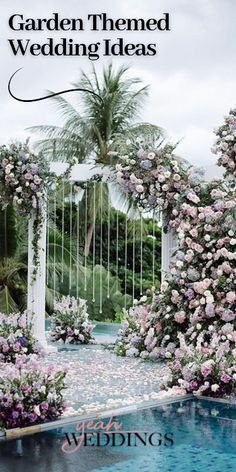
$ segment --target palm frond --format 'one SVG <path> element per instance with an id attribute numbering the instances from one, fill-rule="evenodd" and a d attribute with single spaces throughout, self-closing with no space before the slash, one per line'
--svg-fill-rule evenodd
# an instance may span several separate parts
<path id="1" fill-rule="evenodd" d="M 15 209 L 14 209 L 13 205 L 8 205 L 4 210 L 0 210 L 0 261 L 6 258 L 12 257 L 15 255 L 17 247 L 18 233 L 17 229 Z"/>

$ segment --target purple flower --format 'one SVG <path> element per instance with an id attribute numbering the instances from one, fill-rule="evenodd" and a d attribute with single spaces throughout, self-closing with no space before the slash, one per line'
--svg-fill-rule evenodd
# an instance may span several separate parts
<path id="1" fill-rule="evenodd" d="M 33 175 L 37 173 L 38 171 L 38 165 L 33 163 L 30 165 L 31 172 Z"/>
<path id="2" fill-rule="evenodd" d="M 23 336 L 18 338 L 18 342 L 19 342 L 21 346 L 25 346 L 26 344 L 26 338 Z"/>
<path id="3" fill-rule="evenodd" d="M 133 348 L 129 348 L 126 352 L 127 357 L 137 357 L 139 354 L 138 348 L 137 350 L 135 347 L 131 347 Z"/>
<path id="4" fill-rule="evenodd" d="M 48 403 L 47 402 L 43 402 L 40 404 L 40 408 L 43 410 L 47 410 L 48 408 Z"/>
<path id="5" fill-rule="evenodd" d="M 143 160 L 142 162 L 141 160 L 140 166 L 142 169 L 147 170 L 151 168 L 152 166 L 152 162 L 149 160 Z"/>
<path id="6" fill-rule="evenodd" d="M 23 151 L 19 151 L 19 159 L 23 162 L 27 161 L 27 156 L 26 155 Z"/>
<path id="7" fill-rule="evenodd" d="M 134 347 L 135 346 L 139 343 L 141 339 L 140 336 L 134 336 L 131 341 L 131 343 Z"/>
<path id="8" fill-rule="evenodd" d="M 228 374 L 224 373 L 221 375 L 221 378 L 222 382 L 227 383 L 231 380 L 231 378 Z"/>
<path id="9" fill-rule="evenodd" d="M 157 200 L 156 196 L 149 196 L 148 199 L 148 204 L 153 205 L 155 204 Z"/>
<path id="10" fill-rule="evenodd" d="M 214 205 L 215 210 L 220 211 L 224 210 L 225 206 L 225 203 L 222 201 L 217 201 Z"/>
<path id="11" fill-rule="evenodd" d="M 140 158 L 146 158 L 147 157 L 147 153 L 144 151 L 145 150 L 141 148 L 137 153 L 137 157 Z"/>
<path id="12" fill-rule="evenodd" d="M 37 416 L 36 413 L 30 413 L 28 416 L 30 422 L 32 423 L 36 421 L 37 420 Z"/>
<path id="13" fill-rule="evenodd" d="M 13 344 L 13 349 L 16 353 L 17 352 L 20 350 L 21 344 L 19 342 L 15 342 L 17 343 Z"/>
<path id="14" fill-rule="evenodd" d="M 192 289 L 188 289 L 185 294 L 188 299 L 190 300 L 194 298 L 194 291 Z"/>
<path id="15" fill-rule="evenodd" d="M 22 389 L 23 392 L 29 392 L 31 389 L 30 385 L 28 384 L 23 384 Z"/>
<path id="16" fill-rule="evenodd" d="M 213 317 L 215 315 L 215 311 L 214 306 L 212 303 L 208 303 L 207 305 L 206 303 L 206 309 L 205 309 L 207 317 Z"/>

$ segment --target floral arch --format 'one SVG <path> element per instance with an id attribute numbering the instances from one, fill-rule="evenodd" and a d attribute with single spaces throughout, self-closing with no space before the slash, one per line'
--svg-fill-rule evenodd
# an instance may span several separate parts
<path id="1" fill-rule="evenodd" d="M 161 357 L 171 358 L 179 344 L 178 335 L 182 343 L 181 334 L 190 329 L 191 340 L 197 337 L 193 328 L 202 322 L 200 330 L 206 327 L 206 332 L 212 317 L 218 315 L 217 328 L 234 319 L 235 313 L 235 280 L 230 261 L 235 261 L 235 254 L 232 250 L 236 241 L 234 235 L 235 209 L 235 167 L 236 111 L 232 109 L 223 126 L 216 131 L 218 141 L 212 150 L 218 154 L 218 165 L 225 167 L 225 180 L 215 182 L 204 182 L 202 173 L 185 162 L 175 157 L 173 147 L 169 146 L 156 150 L 134 147 L 128 156 L 121 157 L 120 162 L 116 168 L 117 181 L 138 207 L 151 212 L 157 208 L 161 208 L 163 217 L 162 246 L 162 271 L 164 275 L 161 293 L 156 295 L 151 303 L 144 307 L 141 306 L 127 314 L 127 325 L 121 334 L 116 348 L 118 353 L 132 355 L 132 348 L 134 354 L 154 359 Z M 46 347 L 45 328 L 45 301 L 46 209 L 47 189 L 55 184 L 58 178 L 41 156 L 36 156 L 25 147 L 12 146 L 1 150 L 2 163 L 0 172 L 1 192 L 1 204 L 6 205 L 10 201 L 14 202 L 19 212 L 29 215 L 28 276 L 28 309 L 35 313 L 34 332 L 42 344 Z M 136 330 L 130 330 L 129 317 L 135 317 Z M 178 250 L 174 253 L 174 258 L 170 263 L 170 255 L 176 247 L 176 237 L 178 237 Z M 74 160 L 66 170 L 65 175 L 69 180 Z M 228 313 L 223 317 L 221 308 Z M 222 256 L 229 260 L 222 263 Z M 129 340 L 138 338 L 134 344 Z"/>

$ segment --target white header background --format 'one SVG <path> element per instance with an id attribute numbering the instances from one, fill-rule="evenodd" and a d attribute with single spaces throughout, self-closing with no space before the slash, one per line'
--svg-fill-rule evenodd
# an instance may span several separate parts
<path id="1" fill-rule="evenodd" d="M 62 37 L 72 38 L 79 43 L 88 43 L 100 41 L 104 38 L 115 38 L 123 36 L 126 42 L 137 43 L 158 43 L 158 55 L 151 57 L 113 57 L 113 64 L 117 66 L 124 64 L 131 66 L 130 75 L 141 78 L 145 84 L 150 84 L 149 96 L 140 115 L 140 120 L 151 122 L 165 128 L 169 137 L 175 140 L 183 139 L 178 148 L 178 154 L 197 165 L 212 165 L 215 161 L 215 157 L 210 150 L 214 137 L 212 129 L 223 122 L 223 117 L 236 102 L 236 0 L 121 0 L 115 4 L 107 0 L 86 0 L 48 0 L 35 1 L 29 0 L 2 0 L 0 8 L 1 34 L 1 91 L 0 143 L 5 144 L 15 139 L 25 139 L 30 133 L 24 130 L 29 126 L 47 124 L 62 124 L 55 106 L 49 100 L 37 103 L 19 103 L 10 97 L 7 90 L 7 84 L 10 77 L 18 68 L 23 67 L 14 80 L 13 85 L 13 92 L 22 98 L 32 98 L 44 95 L 46 89 L 57 91 L 69 88 L 71 83 L 79 77 L 81 69 L 89 73 L 92 62 L 86 57 L 54 57 L 13 55 L 7 40 L 15 38 L 29 38 L 36 42 L 46 42 L 46 38 L 53 37 L 58 40 Z M 160 18 L 165 11 L 170 13 L 171 32 L 75 32 L 71 31 L 65 32 L 13 32 L 8 25 L 9 17 L 14 14 L 23 14 L 25 18 L 48 18 L 57 11 L 62 18 L 87 18 L 88 14 L 106 12 L 111 18 Z M 109 58 L 102 58 L 93 62 L 98 72 L 109 62 Z M 79 106 L 80 97 L 79 93 L 64 96 Z M 34 134 L 32 141 L 36 139 Z"/>

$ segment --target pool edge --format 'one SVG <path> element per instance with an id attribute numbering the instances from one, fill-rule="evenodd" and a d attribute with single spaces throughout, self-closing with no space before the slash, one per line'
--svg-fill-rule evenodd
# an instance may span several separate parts
<path id="1" fill-rule="evenodd" d="M 17 438 L 22 437 L 26 435 L 31 434 L 47 431 L 54 429 L 60 428 L 70 424 L 70 425 L 78 423 L 80 421 L 92 420 L 98 418 L 105 418 L 113 416 L 119 416 L 138 411 L 142 410 L 155 408 L 159 406 L 174 403 L 185 401 L 195 398 L 191 393 L 186 395 L 180 396 L 180 395 L 167 398 L 159 399 L 152 401 L 148 401 L 137 404 L 107 410 L 97 411 L 91 414 L 91 413 L 80 415 L 67 416 L 51 422 L 34 425 L 22 428 L 15 428 L 6 430 L 4 435 L 0 436 L 0 440 L 5 440 Z"/>
<path id="2" fill-rule="evenodd" d="M 236 405 L 236 398 L 231 400 L 223 398 L 217 398 L 213 397 L 188 394 L 181 396 L 180 395 L 166 398 L 146 401 L 139 404 L 135 404 L 107 410 L 97 411 L 96 412 L 79 415 L 66 416 L 54 421 L 30 426 L 22 428 L 15 428 L 7 430 L 0 436 L 0 440 L 7 440 L 22 437 L 29 434 L 33 434 L 63 427 L 69 424 L 75 424 L 81 421 L 92 420 L 98 418 L 105 418 L 113 416 L 119 416 L 147 409 L 151 409 L 160 406 L 194 399 L 215 402 L 232 405 Z"/>

